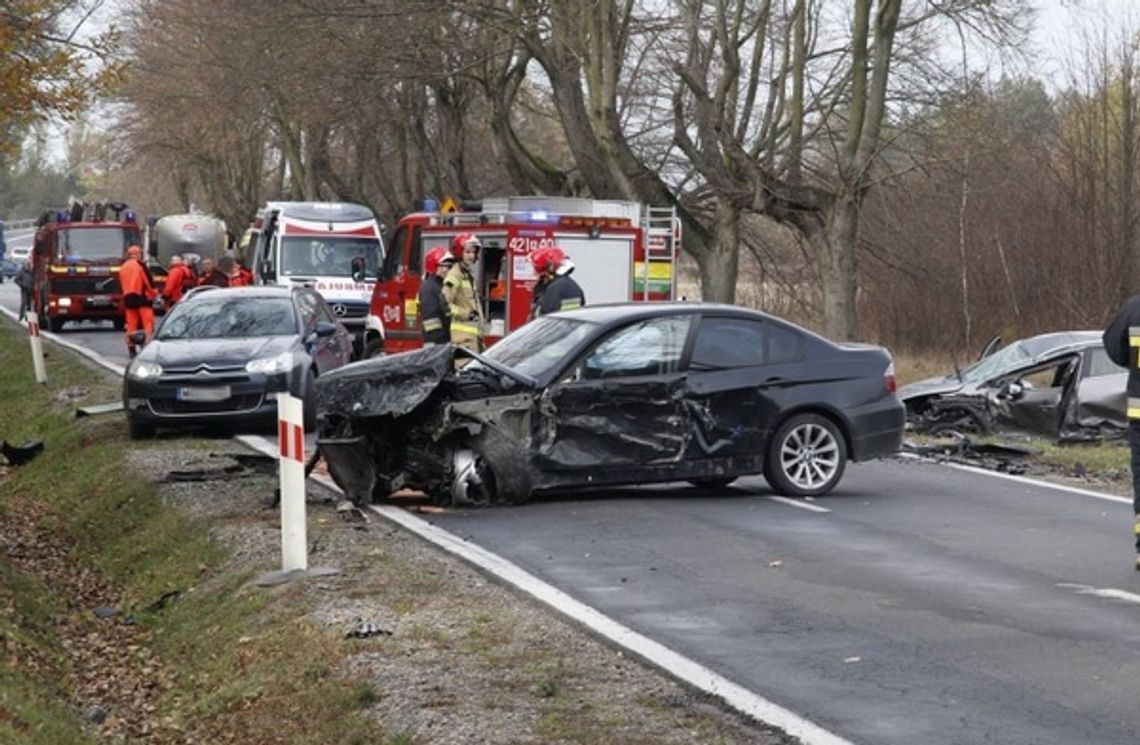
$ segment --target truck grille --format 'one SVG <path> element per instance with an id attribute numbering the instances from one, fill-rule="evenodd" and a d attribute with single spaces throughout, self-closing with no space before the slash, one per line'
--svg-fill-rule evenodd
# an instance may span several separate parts
<path id="1" fill-rule="evenodd" d="M 121 291 L 117 275 L 109 277 L 73 278 L 53 278 L 50 283 L 51 292 L 56 295 L 96 295 L 117 294 Z"/>

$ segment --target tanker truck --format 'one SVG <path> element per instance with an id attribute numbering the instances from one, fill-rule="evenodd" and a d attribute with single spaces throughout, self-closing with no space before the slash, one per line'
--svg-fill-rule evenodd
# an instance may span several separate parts
<path id="1" fill-rule="evenodd" d="M 202 213 L 193 212 L 186 214 L 167 215 L 160 218 L 149 228 L 148 251 L 152 263 L 156 262 L 164 267 L 168 267 L 172 256 L 179 253 L 190 263 L 209 258 L 216 262 L 228 249 L 228 236 L 225 223 L 218 218 Z"/>

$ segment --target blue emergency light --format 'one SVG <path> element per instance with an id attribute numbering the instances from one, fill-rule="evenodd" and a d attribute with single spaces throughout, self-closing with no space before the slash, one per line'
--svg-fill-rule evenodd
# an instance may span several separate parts
<path id="1" fill-rule="evenodd" d="M 538 210 L 530 212 L 530 220 L 534 222 L 543 222 L 548 221 L 549 217 L 548 213 L 544 210 Z"/>
<path id="2" fill-rule="evenodd" d="M 129 222 L 136 222 L 136 214 L 132 211 L 126 211 L 124 214 L 124 221 Z"/>
<path id="3" fill-rule="evenodd" d="M 424 198 L 422 201 L 423 212 L 436 212 L 438 208 L 438 202 L 434 199 L 428 198 Z"/>

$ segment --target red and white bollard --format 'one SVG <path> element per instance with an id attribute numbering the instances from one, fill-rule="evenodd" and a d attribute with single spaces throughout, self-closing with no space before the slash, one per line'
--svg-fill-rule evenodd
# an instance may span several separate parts
<path id="1" fill-rule="evenodd" d="M 279 418 L 279 443 L 280 453 L 279 464 L 282 546 L 282 571 L 287 572 L 308 570 L 307 554 L 305 476 L 305 446 L 303 420 L 303 401 L 289 394 L 279 394 L 277 401 Z"/>
<path id="2" fill-rule="evenodd" d="M 46 367 L 44 358 L 42 341 L 39 323 L 37 314 L 30 311 L 27 315 L 27 325 L 36 380 L 37 383 L 43 384 L 47 383 Z"/>

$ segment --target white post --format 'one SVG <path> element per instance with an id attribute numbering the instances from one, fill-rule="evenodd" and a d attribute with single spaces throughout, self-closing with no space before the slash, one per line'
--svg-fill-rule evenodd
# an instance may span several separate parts
<path id="1" fill-rule="evenodd" d="M 27 316 L 27 324 L 36 380 L 37 383 L 43 384 L 47 383 L 46 367 L 43 352 L 43 348 L 38 316 L 35 312 L 29 312 Z"/>
<path id="2" fill-rule="evenodd" d="M 289 394 L 283 393 L 278 396 L 280 458 L 279 463 L 282 543 L 282 568 L 284 572 L 307 569 L 306 503 L 305 492 L 305 449 L 303 419 L 303 401 Z"/>

